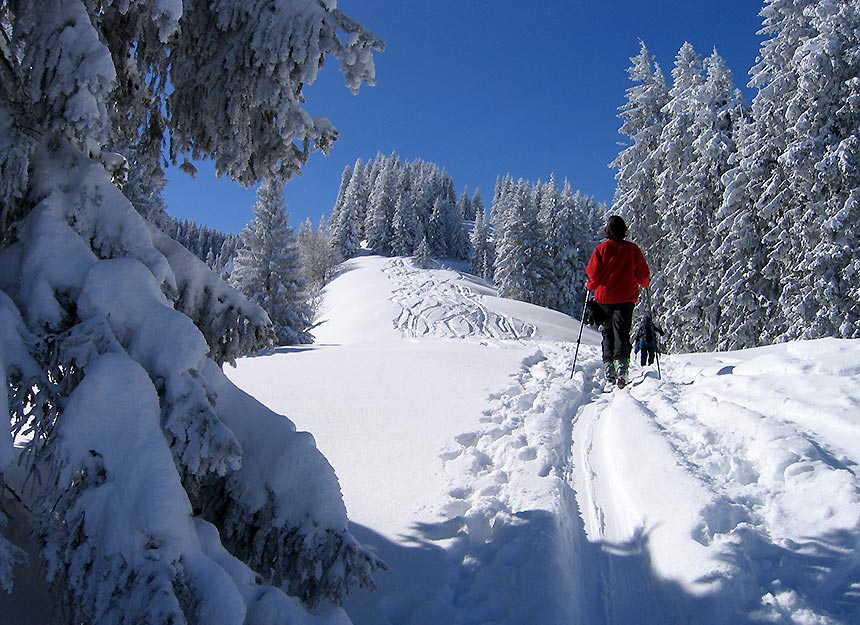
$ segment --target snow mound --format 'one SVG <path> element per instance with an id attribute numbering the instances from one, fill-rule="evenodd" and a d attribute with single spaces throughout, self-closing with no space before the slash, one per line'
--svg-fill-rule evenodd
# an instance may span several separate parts
<path id="1" fill-rule="evenodd" d="M 344 264 L 342 275 L 326 288 L 323 308 L 314 332 L 318 343 L 345 343 L 395 340 L 401 337 L 414 338 L 543 339 L 570 341 L 576 339 L 580 325 L 567 315 L 526 303 L 500 298 L 494 289 L 476 277 L 451 269 L 419 269 L 410 259 L 367 256 L 353 259 Z"/>

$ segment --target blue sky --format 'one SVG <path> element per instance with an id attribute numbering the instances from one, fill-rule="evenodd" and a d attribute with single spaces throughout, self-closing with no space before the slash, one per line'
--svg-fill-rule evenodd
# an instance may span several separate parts
<path id="1" fill-rule="evenodd" d="M 356 97 L 345 87 L 335 62 L 327 64 L 316 83 L 304 89 L 310 113 L 330 118 L 341 134 L 329 155 L 313 154 L 302 175 L 289 181 L 284 192 L 291 224 L 297 226 L 309 216 L 315 224 L 331 210 L 345 165 L 395 151 L 407 160 L 422 158 L 447 169 L 459 190 L 479 188 L 487 205 L 491 199 L 496 177 L 507 173 L 533 181 L 555 174 L 558 180 L 569 179 L 574 188 L 609 204 L 615 187 L 614 172 L 608 165 L 621 150 L 618 111 L 631 84 L 626 71 L 642 39 L 669 78 L 680 45 L 688 40 L 703 58 L 716 48 L 728 64 L 748 103 L 753 94 L 745 86 L 760 45 L 761 3 L 754 0 L 597 0 L 523 2 L 514 0 L 339 0 L 338 7 L 364 24 L 387 43 L 385 51 L 376 55 L 377 87 L 364 87 Z M 202 162 L 196 181 L 175 169 L 169 169 L 165 200 L 172 215 L 197 221 L 228 232 L 237 232 L 253 217 L 254 192 L 225 179 L 215 179 L 212 166 Z"/>

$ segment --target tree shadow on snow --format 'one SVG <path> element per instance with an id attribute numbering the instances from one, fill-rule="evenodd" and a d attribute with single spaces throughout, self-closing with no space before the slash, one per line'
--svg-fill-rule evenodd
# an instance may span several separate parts
<path id="1" fill-rule="evenodd" d="M 261 351 L 257 356 L 263 356 L 287 354 L 296 354 L 314 350 L 318 346 L 310 344 L 302 344 L 304 345 L 282 346 L 274 347 L 274 348 Z"/>
<path id="2" fill-rule="evenodd" d="M 860 623 L 860 533 L 844 530 L 830 532 L 798 542 L 787 540 L 782 544 L 776 544 L 767 536 L 752 526 L 741 525 L 733 530 L 734 546 L 723 558 L 732 568 L 747 571 L 751 578 L 750 583 L 759 589 L 759 595 L 767 595 L 766 612 L 775 615 L 783 615 L 791 623 L 790 616 L 811 610 L 820 615 L 825 615 L 828 620 L 809 620 L 816 622 Z"/>
<path id="3" fill-rule="evenodd" d="M 588 538 L 572 491 L 563 494 L 565 512 L 557 516 L 541 509 L 494 516 L 482 528 L 480 519 L 460 517 L 414 526 L 415 534 L 395 543 L 363 526 L 351 525 L 354 536 L 388 563 L 390 571 L 376 575 L 379 592 L 363 591 L 348 599 L 345 606 L 355 625 L 739 625 L 794 621 L 791 616 L 805 607 L 841 619 L 836 622 L 859 622 L 860 607 L 860 538 L 847 531 L 792 548 L 778 548 L 750 530 L 724 557 L 742 577 L 705 579 L 715 590 L 701 595 L 658 575 L 650 558 L 648 533 L 643 532 L 624 543 L 592 542 Z M 768 605 L 768 592 L 773 592 L 773 605 Z"/>
<path id="4" fill-rule="evenodd" d="M 444 548 L 414 537 L 404 537 L 403 542 L 395 542 L 364 526 L 350 523 L 350 531 L 362 545 L 384 560 L 389 567 L 389 571 L 376 573 L 374 577 L 377 587 L 376 591 L 363 590 L 352 594 L 344 602 L 344 606 L 354 625 L 454 625 L 461 622 L 449 601 L 450 587 L 448 578 L 452 565 L 450 557 Z"/>
<path id="5" fill-rule="evenodd" d="M 348 598 L 344 605 L 355 625 L 739 625 L 745 622 L 731 606 L 732 596 L 694 597 L 678 585 L 656 577 L 650 562 L 645 534 L 626 544 L 589 543 L 579 515 L 564 519 L 543 510 L 518 512 L 502 521 L 497 517 L 484 540 L 476 541 L 466 528 L 468 522 L 460 517 L 436 523 L 415 525 L 416 534 L 396 543 L 364 527 L 352 524 L 351 531 L 361 543 L 385 560 L 390 570 L 376 575 L 378 592 L 362 591 Z"/>

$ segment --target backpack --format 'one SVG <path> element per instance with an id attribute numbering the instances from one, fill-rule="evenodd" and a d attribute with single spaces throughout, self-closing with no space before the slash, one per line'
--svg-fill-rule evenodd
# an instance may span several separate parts
<path id="1" fill-rule="evenodd" d="M 654 325 L 651 315 L 645 315 L 641 321 L 634 335 L 634 352 L 640 354 L 640 366 L 652 365 L 658 352 L 657 334 L 665 334 L 660 328 Z"/>
<path id="2" fill-rule="evenodd" d="M 583 321 L 586 325 L 598 327 L 604 324 L 607 319 L 607 315 L 605 309 L 598 303 L 595 300 L 591 299 L 586 302 L 585 314 Z"/>

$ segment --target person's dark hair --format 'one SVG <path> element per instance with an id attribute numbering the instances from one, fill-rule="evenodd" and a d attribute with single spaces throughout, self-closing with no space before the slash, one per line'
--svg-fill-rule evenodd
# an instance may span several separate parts
<path id="1" fill-rule="evenodd" d="M 617 215 L 612 215 L 608 220 L 604 231 L 606 236 L 610 239 L 617 240 L 622 240 L 628 235 L 628 228 L 623 218 Z"/>

